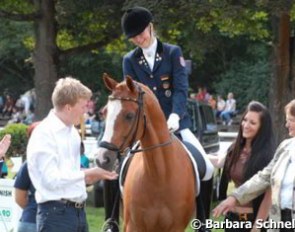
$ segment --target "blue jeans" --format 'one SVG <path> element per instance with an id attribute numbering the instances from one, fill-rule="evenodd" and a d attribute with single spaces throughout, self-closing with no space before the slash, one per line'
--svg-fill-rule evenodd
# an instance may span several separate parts
<path id="1" fill-rule="evenodd" d="M 227 123 L 229 122 L 232 117 L 232 114 L 235 112 L 233 111 L 225 111 L 221 112 L 220 116 L 223 121 Z"/>
<path id="2" fill-rule="evenodd" d="M 40 232 L 88 232 L 88 227 L 86 218 L 86 214 L 84 208 L 76 208 L 72 206 L 68 206 L 62 202 L 56 201 L 50 201 L 44 203 L 38 204 L 37 219 L 37 231 Z"/>
<path id="3" fill-rule="evenodd" d="M 37 232 L 37 228 L 35 223 L 25 222 L 19 221 L 18 226 L 17 232 Z"/>

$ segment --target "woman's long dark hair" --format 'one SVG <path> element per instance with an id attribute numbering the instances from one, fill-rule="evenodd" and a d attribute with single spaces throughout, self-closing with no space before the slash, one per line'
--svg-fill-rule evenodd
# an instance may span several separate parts
<path id="1" fill-rule="evenodd" d="M 246 142 L 246 138 L 243 138 L 242 123 L 245 117 L 248 112 L 255 112 L 259 113 L 260 117 L 260 127 L 256 135 L 252 141 L 251 146 L 251 154 L 249 158 L 244 167 L 244 181 L 249 179 L 260 170 L 262 170 L 270 161 L 273 157 L 275 149 L 275 145 L 273 129 L 272 122 L 270 114 L 268 110 L 264 105 L 259 102 L 255 101 L 251 101 L 248 105 L 246 110 L 242 117 L 240 125 L 238 134 L 236 140 L 230 148 L 228 154 L 225 168 L 227 173 L 228 177 L 231 169 L 237 162 Z"/>

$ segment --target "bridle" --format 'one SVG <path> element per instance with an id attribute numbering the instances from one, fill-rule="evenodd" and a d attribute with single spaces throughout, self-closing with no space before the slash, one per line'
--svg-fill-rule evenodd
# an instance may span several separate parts
<path id="1" fill-rule="evenodd" d="M 104 148 L 108 150 L 116 152 L 119 159 L 120 154 L 123 153 L 129 152 L 135 154 L 133 153 L 141 152 L 154 149 L 160 147 L 168 145 L 172 143 L 172 140 L 171 135 L 169 140 L 163 143 L 158 144 L 150 146 L 145 148 L 137 149 L 131 149 L 132 145 L 136 142 L 136 138 L 137 132 L 139 125 L 141 113 L 143 116 L 143 120 L 144 124 L 142 137 L 144 136 L 146 129 L 146 117 L 143 106 L 143 97 L 145 93 L 140 87 L 141 86 L 137 85 L 139 91 L 137 99 L 126 97 L 116 97 L 112 95 L 111 95 L 107 98 L 111 101 L 113 100 L 128 101 L 135 102 L 138 106 L 138 108 L 136 112 L 136 119 L 130 129 L 127 135 L 120 146 L 119 147 L 112 143 L 110 143 L 106 141 L 102 141 L 99 143 L 99 147 Z M 129 143 L 125 149 L 124 150 L 124 145 L 126 145 L 130 136 L 131 138 L 130 143 Z"/>

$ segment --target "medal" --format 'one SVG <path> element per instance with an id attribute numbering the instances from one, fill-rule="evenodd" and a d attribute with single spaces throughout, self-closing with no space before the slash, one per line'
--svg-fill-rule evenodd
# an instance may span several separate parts
<path id="1" fill-rule="evenodd" d="M 166 90 L 165 93 L 166 98 L 167 97 L 171 97 L 172 93 L 171 90 Z"/>

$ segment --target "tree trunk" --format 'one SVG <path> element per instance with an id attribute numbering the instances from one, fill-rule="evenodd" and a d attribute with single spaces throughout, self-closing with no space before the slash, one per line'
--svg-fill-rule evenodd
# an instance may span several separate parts
<path id="1" fill-rule="evenodd" d="M 33 57 L 35 69 L 35 74 L 34 78 L 36 93 L 36 108 L 35 110 L 36 120 L 42 119 L 47 115 L 49 111 L 52 106 L 51 99 L 51 95 L 57 79 L 58 55 L 58 49 L 56 43 L 56 38 L 57 34 L 56 29 L 56 22 L 54 17 L 55 13 L 55 9 L 54 0 L 33 0 L 37 10 L 39 10 L 41 17 L 36 20 L 35 24 L 36 42 Z"/>
<path id="2" fill-rule="evenodd" d="M 294 86 L 292 85 L 293 75 L 292 62 L 291 60 L 293 51 L 290 49 L 294 46 L 290 46 L 290 19 L 289 12 L 282 11 L 278 16 L 274 16 L 272 25 L 274 34 L 274 49 L 273 60 L 272 85 L 270 91 L 270 109 L 273 119 L 277 142 L 280 142 L 287 137 L 287 131 L 285 127 L 285 116 L 284 107 L 294 96 Z"/>

